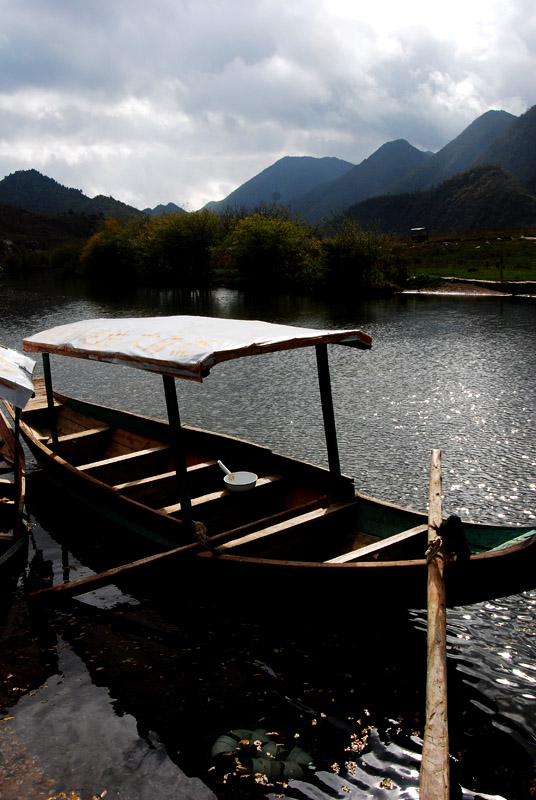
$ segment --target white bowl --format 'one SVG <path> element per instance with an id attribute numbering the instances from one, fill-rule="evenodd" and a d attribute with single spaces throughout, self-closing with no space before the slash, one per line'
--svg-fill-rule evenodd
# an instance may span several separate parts
<path id="1" fill-rule="evenodd" d="M 226 486 L 229 490 L 237 492 L 247 491 L 255 487 L 257 479 L 257 475 L 255 473 L 244 471 L 232 472 L 225 475 L 223 479 Z"/>

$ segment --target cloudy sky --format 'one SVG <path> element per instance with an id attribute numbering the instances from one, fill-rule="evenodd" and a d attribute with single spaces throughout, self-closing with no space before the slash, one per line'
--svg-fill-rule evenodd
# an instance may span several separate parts
<path id="1" fill-rule="evenodd" d="M 503 109 L 517 115 L 536 103 L 536 3 L 532 0 L 229 0 L 0 0 L 0 179 L 16 170 L 33 168 L 91 197 L 103 193 L 140 208 L 172 201 L 191 211 L 217 200 L 285 155 L 335 156 L 357 164 L 386 142 L 403 137 L 418 148 L 437 151 L 486 110 Z"/>

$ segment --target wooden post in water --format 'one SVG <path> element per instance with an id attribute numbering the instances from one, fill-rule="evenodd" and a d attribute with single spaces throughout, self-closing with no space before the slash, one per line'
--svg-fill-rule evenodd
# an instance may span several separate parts
<path id="1" fill-rule="evenodd" d="M 448 726 L 447 709 L 446 609 L 446 600 L 444 574 L 445 564 L 445 553 L 442 543 L 436 541 L 439 535 L 438 531 L 442 520 L 441 496 L 442 492 L 441 469 L 441 450 L 432 450 L 430 468 L 428 531 L 429 552 L 435 553 L 429 558 L 428 570 L 427 607 L 428 612 L 427 635 L 426 720 L 420 778 L 420 800 L 449 800 L 450 790 Z"/>

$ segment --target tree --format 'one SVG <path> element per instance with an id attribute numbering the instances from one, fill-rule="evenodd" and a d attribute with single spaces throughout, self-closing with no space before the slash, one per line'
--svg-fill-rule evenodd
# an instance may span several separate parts
<path id="1" fill-rule="evenodd" d="M 88 278 L 104 280 L 114 283 L 127 278 L 132 278 L 137 266 L 137 250 L 133 227 L 140 227 L 138 222 L 130 222 L 122 223 L 112 218 L 106 221 L 102 230 L 91 237 L 83 249 L 80 256 L 79 267 L 81 274 Z"/>
<path id="2" fill-rule="evenodd" d="M 392 244 L 389 236 L 373 230 L 364 230 L 355 222 L 341 215 L 329 223 L 328 234 L 322 243 L 327 287 L 331 292 L 350 291 L 358 293 L 383 290 L 393 283 L 395 276 L 395 266 L 392 254 Z"/>
<path id="3" fill-rule="evenodd" d="M 248 217 L 238 219 L 221 244 L 213 250 L 213 262 L 216 273 L 221 281 L 250 288 L 284 290 L 294 288 L 309 289 L 317 282 L 320 265 L 320 245 L 316 238 L 305 228 L 295 221 L 260 213 L 256 213 Z"/>
<path id="4" fill-rule="evenodd" d="M 144 274 L 150 277 L 166 275 L 181 285 L 200 286 L 209 286 L 211 279 L 210 250 L 222 237 L 223 224 L 218 215 L 205 210 L 186 214 L 170 214 L 151 218 L 144 227 L 143 236 L 139 236 L 138 246 Z"/>

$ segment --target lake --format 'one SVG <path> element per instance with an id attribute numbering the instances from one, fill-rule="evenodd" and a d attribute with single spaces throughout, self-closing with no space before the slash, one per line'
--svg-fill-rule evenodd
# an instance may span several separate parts
<path id="1" fill-rule="evenodd" d="M 62 504 L 29 458 L 28 503 L 34 525 L 24 585 L 13 600 L 2 638 L 3 663 L 0 782 L 5 800 L 108 797 L 130 800 L 159 797 L 417 798 L 423 727 L 426 613 L 419 609 L 376 616 L 374 598 L 356 594 L 355 607 L 341 609 L 335 597 L 326 598 L 324 616 L 311 616 L 306 597 L 298 608 L 279 603 L 277 585 L 269 596 L 243 597 L 234 586 L 215 604 L 202 594 L 173 604 L 143 586 L 97 590 L 55 611 L 28 607 L 23 592 L 52 575 L 55 581 L 83 575 L 104 554 L 96 552 L 92 535 L 96 522 L 75 506 Z M 191 314 L 251 318 L 322 328 L 359 327 L 374 338 L 370 353 L 331 347 L 330 361 L 342 470 L 355 477 L 358 491 L 425 511 L 431 448 L 443 450 L 443 511 L 480 521 L 529 525 L 535 518 L 535 442 L 536 304 L 529 298 L 411 295 L 329 306 L 304 297 L 253 298 L 223 289 L 208 294 L 132 289 L 107 297 L 78 284 L 30 276 L 2 282 L 2 343 L 20 349 L 23 336 L 76 319 L 121 316 Z M 462 785 L 457 796 L 529 800 L 536 788 L 536 654 L 534 613 L 536 591 L 448 611 L 449 709 L 453 783 Z M 246 438 L 316 463 L 327 463 L 314 365 L 298 351 L 220 364 L 202 385 L 176 382 L 183 422 Z M 52 357 L 53 382 L 59 390 L 154 416 L 166 416 L 160 379 L 137 370 Z M 273 731 L 288 750 L 297 744 L 310 754 L 316 768 L 288 785 L 264 786 L 210 755 L 215 740 L 232 729 Z"/>

